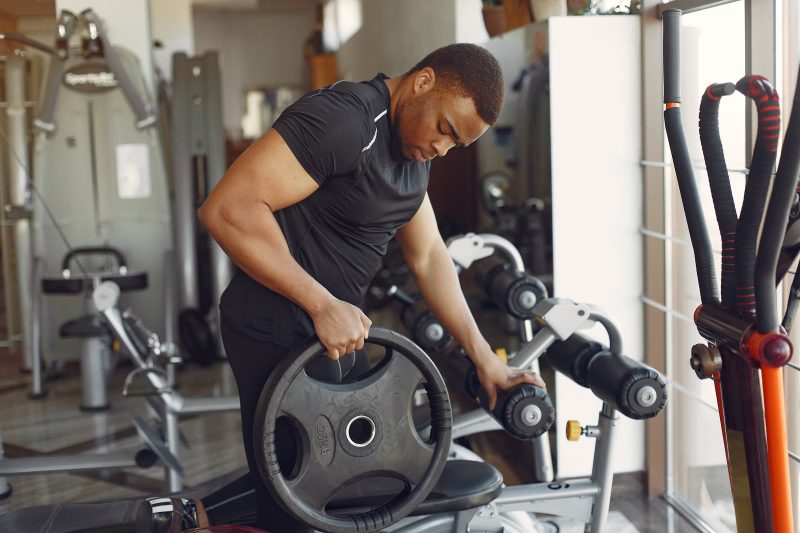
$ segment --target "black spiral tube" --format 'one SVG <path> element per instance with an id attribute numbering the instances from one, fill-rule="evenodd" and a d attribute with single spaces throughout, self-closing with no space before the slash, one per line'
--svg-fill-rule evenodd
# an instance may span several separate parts
<path id="1" fill-rule="evenodd" d="M 755 283 L 757 325 L 759 332 L 765 333 L 775 331 L 779 323 L 776 307 L 775 283 L 776 279 L 776 268 L 788 218 L 800 171 L 800 73 L 792 104 L 792 108 L 785 135 L 781 155 L 771 196 L 766 214 L 755 267 L 754 285 Z"/>
<path id="2" fill-rule="evenodd" d="M 746 316 L 752 316 L 756 309 L 756 300 L 754 288 L 754 279 L 756 255 L 756 245 L 777 152 L 777 140 L 780 130 L 780 112 L 778 94 L 770 82 L 760 75 L 745 76 L 736 83 L 737 90 L 754 101 L 758 112 L 758 130 L 739 220 L 737 225 L 735 243 L 736 281 L 736 306 L 739 312 Z"/>
<path id="3" fill-rule="evenodd" d="M 719 106 L 722 97 L 732 94 L 735 90 L 735 85 L 731 83 L 711 84 L 706 90 L 701 100 L 699 115 L 699 129 L 701 143 L 709 179 L 710 187 L 722 243 L 721 278 L 721 295 L 723 308 L 732 309 L 736 304 L 735 258 L 734 253 L 737 220 L 737 216 L 719 130 Z"/>
<path id="4" fill-rule="evenodd" d="M 705 222 L 682 124 L 679 104 L 680 100 L 680 23 L 681 11 L 677 9 L 668 9 L 663 12 L 664 92 L 665 105 L 664 120 L 688 226 L 694 254 L 702 303 L 719 301 L 714 263 L 711 245 Z"/>

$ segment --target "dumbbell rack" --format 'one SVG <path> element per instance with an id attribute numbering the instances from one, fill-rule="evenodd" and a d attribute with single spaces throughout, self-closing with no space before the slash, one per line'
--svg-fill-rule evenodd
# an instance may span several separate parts
<path id="1" fill-rule="evenodd" d="M 499 497 L 490 504 L 477 510 L 464 511 L 464 516 L 453 517 L 454 523 L 469 524 L 472 529 L 480 525 L 490 532 L 504 526 L 503 520 L 514 522 L 515 528 L 510 531 L 526 531 L 525 526 L 516 522 L 522 519 L 510 514 L 516 511 L 562 516 L 586 523 L 587 531 L 602 533 L 605 529 L 610 501 L 613 476 L 612 452 L 619 422 L 619 414 L 611 390 L 601 391 L 592 387 L 593 392 L 603 401 L 597 424 L 579 428 L 573 426 L 572 431 L 596 439 L 591 477 L 504 487 Z M 622 337 L 613 319 L 598 307 L 565 299 L 544 299 L 534 307 L 533 313 L 541 327 L 529 342 L 525 344 L 509 362 L 513 367 L 528 368 L 557 343 L 573 338 L 580 331 L 600 324 L 608 334 L 609 340 L 608 358 L 619 362 L 621 368 L 645 367 L 639 363 L 622 356 Z M 651 368 L 649 376 L 635 394 L 626 394 L 626 415 L 635 418 L 649 418 L 660 412 L 666 401 L 666 382 Z M 452 434 L 454 439 L 483 431 L 501 429 L 499 423 L 482 408 L 454 417 Z M 422 533 L 430 530 L 431 523 L 423 520 L 416 523 L 389 530 L 395 533 Z M 474 454 L 454 444 L 453 449 L 455 457 L 474 460 Z"/>

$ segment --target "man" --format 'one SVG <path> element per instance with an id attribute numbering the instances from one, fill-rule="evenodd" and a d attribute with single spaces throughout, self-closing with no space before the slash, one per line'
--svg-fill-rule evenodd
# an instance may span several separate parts
<path id="1" fill-rule="evenodd" d="M 545 386 L 535 374 L 507 367 L 495 355 L 479 331 L 462 294 L 456 271 L 441 238 L 426 190 L 431 159 L 445 155 L 452 148 L 471 144 L 496 122 L 503 102 L 503 75 L 495 58 L 481 47 L 457 43 L 432 52 L 407 73 L 391 79 L 381 75 L 363 83 L 339 82 L 305 96 L 285 111 L 270 130 L 233 164 L 199 211 L 202 223 L 239 268 L 220 302 L 223 342 L 239 388 L 245 448 L 259 503 L 259 526 L 280 532 L 309 530 L 292 521 L 272 500 L 260 480 L 253 456 L 252 421 L 259 394 L 271 370 L 291 348 L 315 333 L 333 361 L 362 348 L 372 322 L 358 307 L 392 236 L 396 235 L 406 260 L 429 307 L 476 364 L 480 381 L 493 405 L 498 388 L 505 389 L 524 382 Z"/>

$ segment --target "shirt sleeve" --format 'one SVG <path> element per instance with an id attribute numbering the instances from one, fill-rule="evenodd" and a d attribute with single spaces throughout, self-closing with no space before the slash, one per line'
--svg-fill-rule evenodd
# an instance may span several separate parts
<path id="1" fill-rule="evenodd" d="M 365 108 L 354 96 L 345 92 L 326 89 L 305 96 L 285 110 L 272 126 L 280 134 L 302 166 L 319 185 L 323 184 L 328 178 L 349 173 L 356 168 L 364 149 L 369 143 L 375 127 L 368 118 Z"/>

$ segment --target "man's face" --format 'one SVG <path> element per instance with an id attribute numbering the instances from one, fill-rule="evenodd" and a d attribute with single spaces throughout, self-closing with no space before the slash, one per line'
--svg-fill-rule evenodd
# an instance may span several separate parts
<path id="1" fill-rule="evenodd" d="M 433 89 L 433 84 L 424 79 L 421 84 L 417 81 L 414 94 L 397 104 L 394 128 L 396 148 L 404 158 L 421 162 L 445 155 L 454 146 L 465 146 L 473 142 L 490 127 L 478 114 L 472 98 L 457 95 L 446 88 Z"/>

